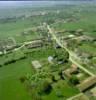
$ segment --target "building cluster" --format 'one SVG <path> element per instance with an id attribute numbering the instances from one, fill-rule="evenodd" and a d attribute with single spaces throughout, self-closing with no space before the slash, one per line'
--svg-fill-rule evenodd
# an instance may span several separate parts
<path id="1" fill-rule="evenodd" d="M 84 72 L 79 69 L 76 65 L 72 64 L 72 66 L 71 67 L 67 69 L 62 72 L 64 77 L 67 77 L 69 80 L 74 74 L 76 76 L 79 81 L 76 85 L 75 83 L 76 86 L 79 90 L 81 92 L 80 95 L 74 96 L 74 99 L 70 99 L 73 100 L 80 100 L 78 99 L 83 100 L 90 100 L 91 97 L 95 98 L 96 96 L 96 76 L 94 75 L 95 76 L 91 76 Z M 89 94 L 91 95 L 88 95 Z"/>

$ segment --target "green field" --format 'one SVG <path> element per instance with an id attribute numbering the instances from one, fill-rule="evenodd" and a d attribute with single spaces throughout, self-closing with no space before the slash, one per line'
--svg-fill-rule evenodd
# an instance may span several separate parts
<path id="1" fill-rule="evenodd" d="M 87 8 L 91 6 L 89 6 L 87 7 L 83 8 L 85 9 L 81 8 L 75 7 L 77 8 L 75 10 L 73 10 L 72 9 L 73 14 L 71 14 L 75 17 L 70 17 L 68 18 L 63 21 L 56 23 L 55 25 L 55 23 L 51 26 L 53 27 L 57 30 L 74 30 L 75 31 L 79 29 L 82 29 L 86 32 L 84 34 L 96 37 L 96 31 L 95 33 L 96 27 L 96 22 L 95 24 L 96 19 L 96 15 L 95 11 L 91 10 L 90 12 L 90 8 Z M 74 21 L 67 22 L 67 20 L 67 19 L 72 20 Z M 94 7 L 93 5 L 93 10 L 95 6 L 96 9 L 96 4 Z M 87 13 L 86 9 L 89 10 Z M 80 12 L 77 10 L 78 8 L 80 11 Z M 75 11 L 76 10 L 76 13 L 75 12 Z M 69 12 L 71 12 L 70 10 Z M 64 22 L 65 20 L 66 22 Z"/>
<path id="2" fill-rule="evenodd" d="M 27 74 L 27 73 L 31 73 L 32 71 L 30 64 L 28 59 L 26 60 L 19 61 L 14 64 L 11 64 L 7 66 L 2 66 L 4 67 L 0 68 L 0 98 L 2 98 L 2 100 L 10 100 L 8 99 L 13 100 L 13 99 L 16 100 L 31 100 L 31 99 L 28 93 L 27 92 L 25 87 L 21 83 L 19 79 L 20 77 Z"/>
<path id="3" fill-rule="evenodd" d="M 96 48 L 93 46 L 89 44 L 83 44 L 83 45 L 79 47 L 79 50 L 82 52 L 88 53 L 95 56 L 96 54 Z"/>

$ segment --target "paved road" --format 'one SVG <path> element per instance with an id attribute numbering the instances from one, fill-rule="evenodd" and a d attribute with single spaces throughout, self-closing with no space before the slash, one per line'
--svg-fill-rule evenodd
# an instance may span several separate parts
<path id="1" fill-rule="evenodd" d="M 71 51 L 62 44 L 61 43 L 59 40 L 58 38 L 57 40 L 57 38 L 53 31 L 50 27 L 51 26 L 47 25 L 47 30 L 48 28 L 49 32 L 53 38 L 57 43 L 59 45 L 63 48 L 68 52 L 70 56 L 69 60 L 76 65 L 82 70 L 92 76 L 96 76 L 94 74 L 85 68 L 83 68 L 85 67 L 81 65 L 72 58 L 78 59 L 78 58 L 75 53 Z"/>

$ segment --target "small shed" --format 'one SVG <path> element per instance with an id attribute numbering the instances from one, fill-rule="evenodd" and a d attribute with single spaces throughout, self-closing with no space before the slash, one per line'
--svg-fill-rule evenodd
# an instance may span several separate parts
<path id="1" fill-rule="evenodd" d="M 54 57 L 50 56 L 48 58 L 49 63 L 53 63 L 53 58 Z"/>

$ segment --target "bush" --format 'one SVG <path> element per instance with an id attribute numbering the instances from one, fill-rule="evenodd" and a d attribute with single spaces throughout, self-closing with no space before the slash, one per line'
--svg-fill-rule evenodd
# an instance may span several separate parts
<path id="1" fill-rule="evenodd" d="M 1 67 L 2 67 L 1 63 L 0 66 Z"/>
<path id="2" fill-rule="evenodd" d="M 52 75 L 52 80 L 53 82 L 57 82 L 57 80 L 56 80 L 54 75 Z"/>
<path id="3" fill-rule="evenodd" d="M 61 50 L 56 50 L 55 54 L 55 58 L 54 58 L 56 61 L 64 63 L 68 61 L 69 57 L 69 53 L 67 51 Z"/>
<path id="4" fill-rule="evenodd" d="M 61 91 L 57 91 L 56 94 L 56 96 L 60 98 L 64 97 Z"/>
<path id="5" fill-rule="evenodd" d="M 13 60 L 8 61 L 3 64 L 6 65 L 11 64 L 16 62 L 17 61 L 13 59 Z"/>
<path id="6" fill-rule="evenodd" d="M 22 60 L 28 58 L 25 56 L 23 56 L 18 59 L 16 60 Z"/>
<path id="7" fill-rule="evenodd" d="M 62 71 L 61 69 L 58 73 L 58 74 L 63 81 L 65 79 L 63 73 L 62 75 Z"/>
<path id="8" fill-rule="evenodd" d="M 20 77 L 21 84 L 22 83 L 23 83 L 28 79 L 24 76 Z"/>
<path id="9" fill-rule="evenodd" d="M 51 92 L 52 88 L 51 84 L 46 80 L 42 81 L 39 85 L 39 94 L 49 94 Z"/>

